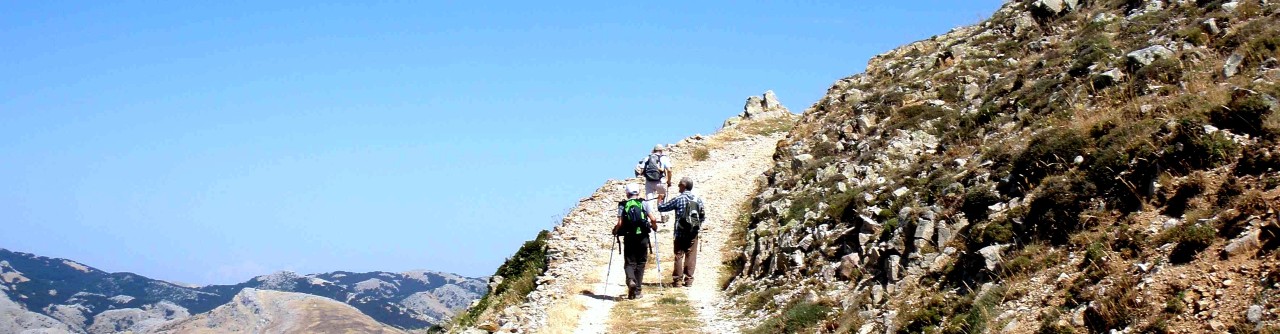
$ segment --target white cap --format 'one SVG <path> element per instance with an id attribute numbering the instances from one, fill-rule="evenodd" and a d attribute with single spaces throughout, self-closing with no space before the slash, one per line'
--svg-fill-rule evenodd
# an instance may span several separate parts
<path id="1" fill-rule="evenodd" d="M 656 144 L 652 151 L 655 152 L 661 152 L 665 151 L 665 149 L 663 145 L 661 144 Z"/>
<path id="2" fill-rule="evenodd" d="M 640 185 L 635 183 L 630 183 L 625 185 L 625 191 L 627 195 L 638 195 L 640 192 Z"/>

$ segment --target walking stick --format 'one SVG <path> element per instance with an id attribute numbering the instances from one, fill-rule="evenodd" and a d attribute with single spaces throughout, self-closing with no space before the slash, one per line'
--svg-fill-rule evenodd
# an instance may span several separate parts
<path id="1" fill-rule="evenodd" d="M 614 251 L 617 250 L 620 243 L 617 239 L 618 238 L 615 234 L 614 238 L 616 243 L 613 243 L 613 248 L 610 252 L 610 258 L 608 267 L 606 269 L 606 278 L 604 282 L 604 286 L 603 290 L 601 294 L 603 295 L 607 295 L 607 291 L 612 267 L 612 263 Z"/>
<path id="2" fill-rule="evenodd" d="M 658 272 L 659 278 L 663 273 L 661 267 L 660 254 L 653 251 L 653 250 L 658 243 L 659 236 L 656 230 L 653 232 L 654 243 L 649 246 L 650 253 L 654 254 L 656 264 Z M 660 278 L 659 283 L 660 287 L 665 287 L 664 281 Z M 661 246 L 657 246 L 658 249 L 661 250 Z"/>

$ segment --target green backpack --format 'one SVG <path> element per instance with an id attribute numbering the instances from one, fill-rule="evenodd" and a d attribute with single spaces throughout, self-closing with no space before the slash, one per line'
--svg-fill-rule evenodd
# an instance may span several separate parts
<path id="1" fill-rule="evenodd" d="M 617 231 L 618 235 L 637 235 L 646 236 L 651 232 L 649 220 L 646 214 L 643 201 L 638 199 L 631 199 L 618 204 L 622 207 L 622 227 Z"/>

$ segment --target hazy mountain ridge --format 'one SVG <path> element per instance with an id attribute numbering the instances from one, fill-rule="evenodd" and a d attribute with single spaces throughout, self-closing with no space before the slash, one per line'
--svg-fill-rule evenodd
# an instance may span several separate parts
<path id="1" fill-rule="evenodd" d="M 446 321 L 486 291 L 486 280 L 424 270 L 401 273 L 380 272 L 360 273 L 342 271 L 309 275 L 281 272 L 257 277 L 237 285 L 183 286 L 130 273 L 109 273 L 70 260 L 45 257 L 0 249 L 0 289 L 10 301 L 4 311 L 15 314 L 14 318 L 29 322 L 26 327 L 10 326 L 16 328 L 48 328 L 50 318 L 57 321 L 56 327 L 66 326 L 66 330 L 82 333 L 147 332 L 161 326 L 212 310 L 229 302 L 244 289 L 262 289 L 294 292 L 323 297 L 347 304 L 379 322 L 403 329 L 423 328 Z"/>

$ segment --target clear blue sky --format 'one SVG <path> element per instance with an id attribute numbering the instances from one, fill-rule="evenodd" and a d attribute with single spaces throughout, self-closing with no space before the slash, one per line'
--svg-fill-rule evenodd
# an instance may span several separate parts
<path id="1" fill-rule="evenodd" d="M 73 259 L 105 270 L 134 272 L 155 278 L 201 284 L 237 282 L 278 270 L 303 272 L 433 269 L 473 276 L 489 275 L 504 258 L 609 178 L 630 177 L 630 167 L 654 145 L 714 131 L 724 119 L 739 113 L 746 97 L 771 89 L 796 113 L 816 101 L 835 80 L 862 71 L 871 55 L 987 18 L 1003 1 L 844 1 L 792 3 L 686 2 L 623 4 L 608 2 L 382 2 L 375 4 L 233 1 L 198 4 L 192 2 L 8 1 L 0 7 L 0 248 Z"/>

